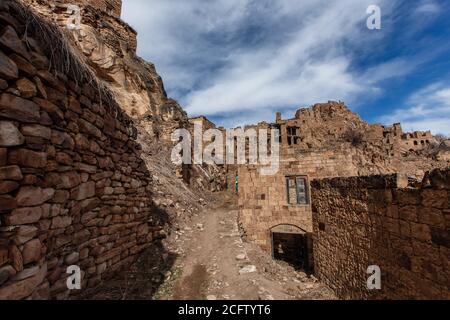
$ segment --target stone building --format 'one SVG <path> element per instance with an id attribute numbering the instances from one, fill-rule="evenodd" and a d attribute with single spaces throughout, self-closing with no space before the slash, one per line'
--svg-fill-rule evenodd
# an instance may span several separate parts
<path id="1" fill-rule="evenodd" d="M 423 177 L 429 169 L 449 167 L 449 162 L 416 155 L 416 151 L 424 149 L 436 140 L 430 133 L 404 134 L 399 123 L 389 127 L 367 124 L 355 114 L 351 112 L 342 103 L 331 102 L 298 111 L 293 119 L 283 120 L 279 113 L 276 117 L 276 123 L 270 125 L 279 129 L 281 134 L 280 169 L 277 174 L 266 176 L 260 174 L 258 166 L 238 166 L 239 186 L 239 220 L 242 231 L 247 239 L 259 245 L 277 259 L 283 260 L 324 278 L 333 276 L 320 272 L 321 264 L 329 263 L 317 248 L 325 248 L 332 251 L 335 244 L 332 238 L 322 238 L 318 244 L 318 233 L 324 224 L 316 222 L 318 201 L 333 204 L 333 197 L 318 200 L 311 185 L 317 185 L 316 181 L 326 178 L 364 176 L 400 172 L 405 176 Z M 348 210 L 358 210 L 359 204 L 345 198 Z M 419 139 L 419 144 L 414 148 L 408 148 L 408 144 Z M 346 292 L 342 297 L 367 297 L 354 293 L 349 296 Z M 439 279 L 439 291 L 446 287 Z M 332 214 L 332 208 L 328 208 L 327 214 Z M 444 206 L 448 210 L 447 197 Z M 425 140 L 423 145 L 420 139 Z"/>

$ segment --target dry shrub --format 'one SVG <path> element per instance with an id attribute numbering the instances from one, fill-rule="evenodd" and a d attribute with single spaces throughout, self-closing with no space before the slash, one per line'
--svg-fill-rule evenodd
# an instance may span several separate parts
<path id="1" fill-rule="evenodd" d="M 354 146 L 356 147 L 361 145 L 364 141 L 364 135 L 362 131 L 355 128 L 349 128 L 342 136 L 342 140 L 350 143 Z"/>

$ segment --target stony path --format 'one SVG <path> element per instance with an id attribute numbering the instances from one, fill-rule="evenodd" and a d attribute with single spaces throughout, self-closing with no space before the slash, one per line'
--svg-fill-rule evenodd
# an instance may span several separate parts
<path id="1" fill-rule="evenodd" d="M 243 243 L 239 234 L 237 223 L 238 212 L 230 202 L 215 209 L 208 210 L 196 217 L 190 226 L 176 232 L 168 239 L 167 245 L 169 250 L 178 254 L 177 260 L 169 273 L 155 298 L 160 299 L 194 299 L 198 300 L 207 299 L 242 300 L 301 299 L 335 299 L 334 295 L 324 286 L 312 278 L 282 263 L 274 262 L 269 255 L 252 245 Z"/>

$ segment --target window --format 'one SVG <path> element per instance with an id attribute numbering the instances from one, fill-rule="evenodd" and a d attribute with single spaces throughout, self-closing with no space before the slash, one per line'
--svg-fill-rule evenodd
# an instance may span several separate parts
<path id="1" fill-rule="evenodd" d="M 309 198 L 308 181 L 306 177 L 286 177 L 287 189 L 287 197 L 289 205 L 305 205 L 309 204 Z"/>
<path id="2" fill-rule="evenodd" d="M 298 144 L 297 133 L 298 127 L 287 127 L 288 145 L 292 146 L 294 144 Z"/>

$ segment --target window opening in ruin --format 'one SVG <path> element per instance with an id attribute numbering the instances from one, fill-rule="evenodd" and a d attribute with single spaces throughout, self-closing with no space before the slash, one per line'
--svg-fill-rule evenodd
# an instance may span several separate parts
<path id="1" fill-rule="evenodd" d="M 309 188 L 308 179 L 303 176 L 298 177 L 286 177 L 287 190 L 287 194 L 288 204 L 293 205 L 309 205 Z"/>
<path id="2" fill-rule="evenodd" d="M 288 145 L 292 146 L 294 144 L 298 144 L 298 140 L 297 132 L 298 128 L 296 127 L 287 127 Z"/>
<path id="3" fill-rule="evenodd" d="M 418 146 L 418 141 L 414 141 L 414 145 L 417 146 Z"/>
<path id="4" fill-rule="evenodd" d="M 280 225 L 271 229 L 272 249 L 273 258 L 276 260 L 283 261 L 293 266 L 298 270 L 308 271 L 309 265 L 308 238 L 306 232 L 296 226 L 288 225 Z"/>

